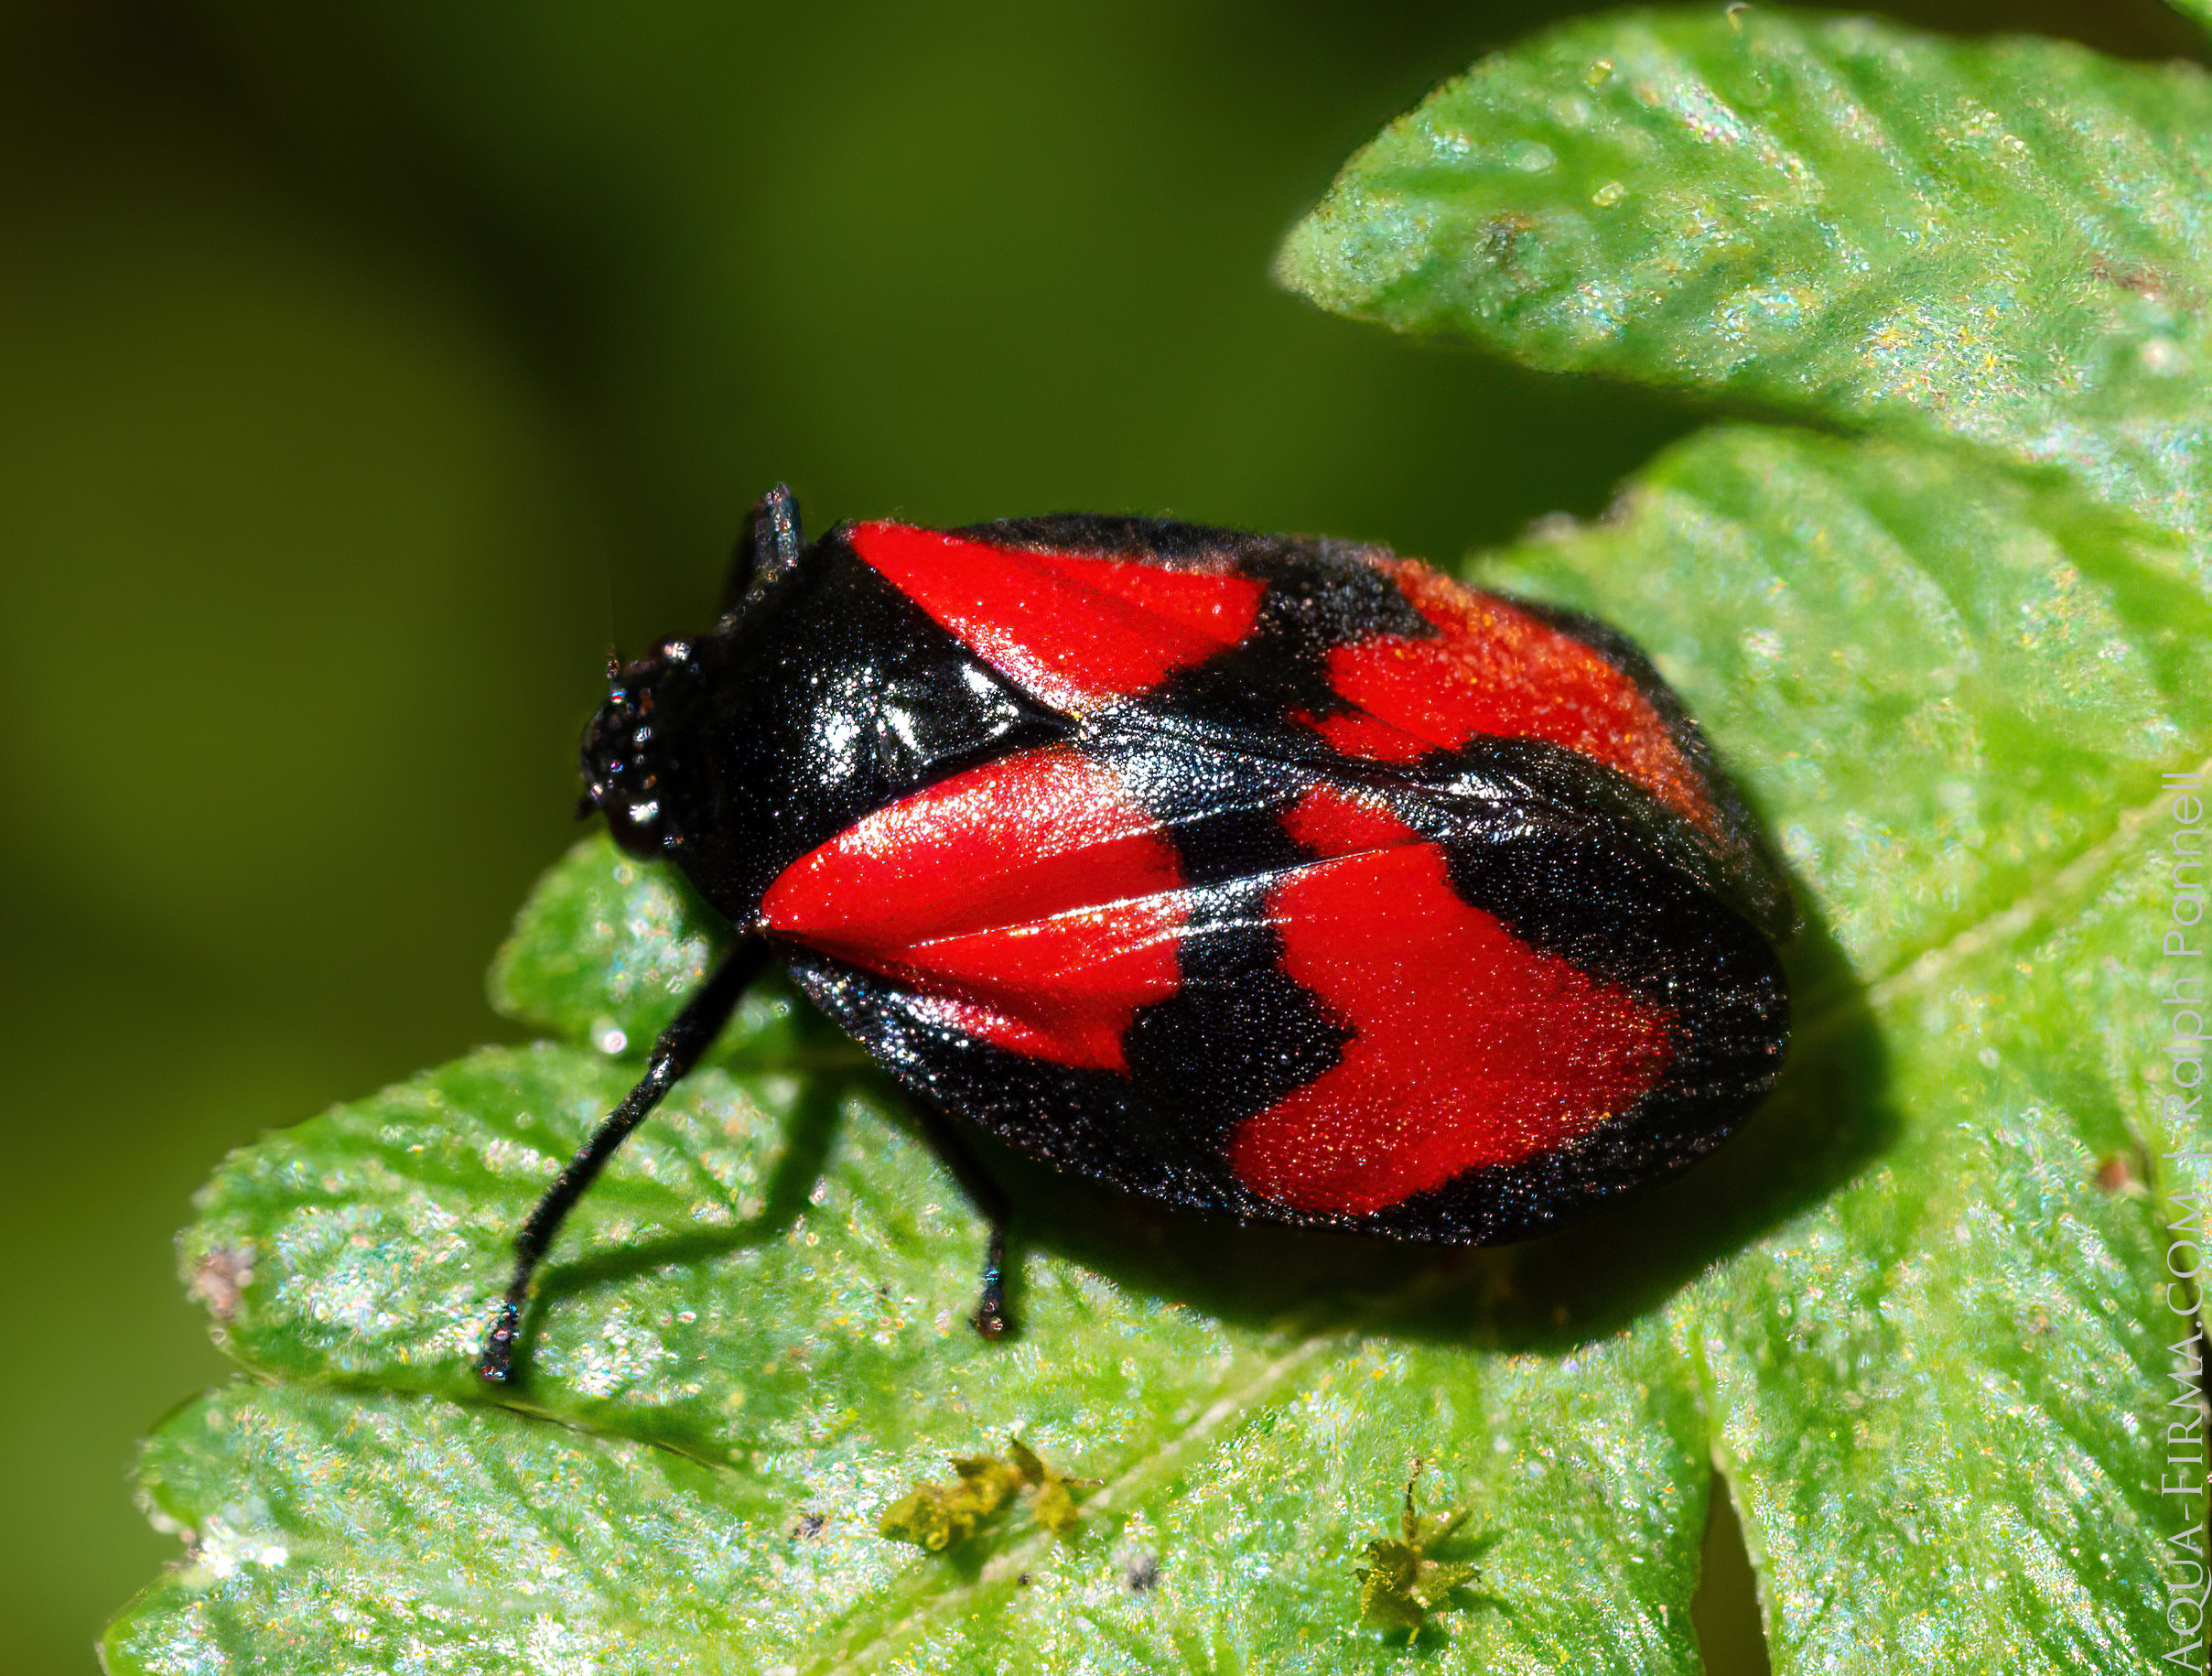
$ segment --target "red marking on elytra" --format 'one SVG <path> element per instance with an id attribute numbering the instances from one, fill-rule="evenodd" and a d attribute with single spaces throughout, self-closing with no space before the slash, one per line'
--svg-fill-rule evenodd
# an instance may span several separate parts
<path id="1" fill-rule="evenodd" d="M 766 892 L 761 910 L 765 929 L 903 984 L 923 999 L 918 1011 L 1008 1049 L 1077 1066 L 1126 1070 L 1120 1039 L 1139 1007 L 1172 995 L 1178 981 L 1176 946 L 1189 913 L 1175 852 L 1113 771 L 1065 745 L 1011 754 L 869 814 L 793 864 Z"/>
<path id="2" fill-rule="evenodd" d="M 1364 719 L 1331 719 L 1318 725 L 1335 748 L 1385 761 L 1408 760 L 1397 739 L 1409 734 L 1433 746 L 1458 747 L 1479 736 L 1527 737 L 1548 741 L 1613 767 L 1699 826 L 1717 831 L 1719 818 L 1702 781 L 1633 680 L 1589 646 L 1495 596 L 1476 593 L 1414 561 L 1378 560 L 1418 611 L 1441 633 L 1440 640 L 1380 635 L 1332 650 L 1327 669 L 1333 688 L 1391 732 L 1372 732 Z"/>
<path id="3" fill-rule="evenodd" d="M 1283 816 L 1283 826 L 1293 840 L 1321 858 L 1338 858 L 1373 849 L 1393 849 L 1423 841 L 1378 795 L 1364 796 L 1345 788 L 1323 784 L 1312 786 Z"/>
<path id="4" fill-rule="evenodd" d="M 1245 639 L 1256 622 L 1265 584 L 1235 574 L 1167 568 L 1155 561 L 1128 562 L 1110 557 L 1031 552 L 890 523 L 855 524 L 845 537 L 863 559 L 975 653 L 1037 697 L 1059 709 L 1081 710 L 1145 692 L 1179 669 L 1194 665 Z"/>
<path id="5" fill-rule="evenodd" d="M 1347 756 L 1392 764 L 1409 762 L 1437 748 L 1435 742 L 1359 710 L 1346 710 L 1317 719 L 1302 714 L 1295 718 L 1313 729 L 1331 748 Z"/>
<path id="6" fill-rule="evenodd" d="M 1672 1062 L 1671 1013 L 1523 942 L 1494 916 L 1463 902 L 1451 886 L 1444 855 L 1378 805 L 1323 786 L 1309 794 L 1285 821 L 1294 838 L 1328 858 L 1289 874 L 1268 896 L 1288 975 L 1314 993 L 1354 1029 L 1337 1066 L 1236 1127 L 1225 1150 L 1230 1167 L 1253 1192 L 1300 1211 L 1371 1215 L 1475 1167 L 1511 1164 L 1564 1145 L 1615 1119 L 1662 1082 Z"/>

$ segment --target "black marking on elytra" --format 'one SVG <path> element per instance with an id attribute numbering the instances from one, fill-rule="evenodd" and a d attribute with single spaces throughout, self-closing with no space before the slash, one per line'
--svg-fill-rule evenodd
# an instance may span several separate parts
<path id="1" fill-rule="evenodd" d="M 811 951 L 794 950 L 793 977 L 806 994 L 913 1093 L 1047 1164 L 1182 1206 L 1203 1208 L 1241 1202 L 1239 1189 L 1220 1160 L 1218 1132 L 1177 1106 L 1157 1102 L 1133 1078 L 1116 1071 L 1074 1067 L 1000 1048 L 935 1021 L 926 1001 L 886 979 Z"/>
<path id="2" fill-rule="evenodd" d="M 1229 750 L 1203 734 L 1148 727 L 1118 728 L 1107 723 L 1082 739 L 1085 752 L 1114 769 L 1136 803 L 1161 827 L 1163 836 L 1175 847 L 1183 881 L 1197 885 L 1240 880 L 1289 867 L 1309 859 L 1282 828 L 1281 816 L 1316 780 L 1311 763 Z"/>
<path id="3" fill-rule="evenodd" d="M 1186 1116 L 1219 1146 L 1240 1121 L 1268 1108 L 1338 1065 L 1354 1032 L 1330 1008 L 1282 969 L 1282 938 L 1267 918 L 1269 881 L 1262 877 L 1192 891 L 1192 919 L 1178 945 L 1179 985 L 1173 996 L 1141 1008 L 1123 1036 L 1124 1053 L 1134 1079 L 1151 1098 Z"/>
<path id="4" fill-rule="evenodd" d="M 1722 770 L 1706 735 L 1642 650 L 1618 630 L 1593 617 L 1554 605 L 1515 596 L 1502 596 L 1518 610 L 1591 649 L 1628 679 L 1658 717 L 1674 744 L 1697 775 L 1719 817 L 1721 847 L 1730 871 L 1732 892 L 1764 935 L 1780 940 L 1797 931 L 1801 920 L 1786 876 L 1730 777 Z"/>
<path id="5" fill-rule="evenodd" d="M 1382 635 L 1435 639 L 1439 633 L 1408 601 L 1391 578 L 1367 559 L 1365 549 L 1343 543 L 1309 543 L 1244 554 L 1235 567 L 1242 575 L 1267 584 L 1253 628 L 1242 640 L 1194 666 L 1173 672 L 1140 701 L 1147 708 L 1199 719 L 1243 735 L 1249 744 L 1310 755 L 1316 748 L 1309 720 L 1353 709 L 1330 681 L 1326 661 L 1332 649 Z"/>
<path id="6" fill-rule="evenodd" d="M 1235 1124 L 1335 1066 L 1352 1033 L 1347 1023 L 1282 969 L 1283 943 L 1268 912 L 1268 892 L 1279 875 L 1312 859 L 1285 830 L 1281 816 L 1315 781 L 1301 764 L 1225 751 L 1168 732 L 1134 731 L 1092 737 L 1085 748 L 1111 765 L 1175 850 L 1189 895 L 1189 918 L 1177 944 L 1179 986 L 1171 997 L 1141 1008 L 1122 1038 L 1130 1072 L 1149 1098 L 1184 1115 L 1218 1143 Z"/>
<path id="7" fill-rule="evenodd" d="M 1313 542 L 1292 553 L 1257 553 L 1239 563 L 1240 573 L 1268 584 L 1262 612 L 1262 624 L 1280 624 L 1285 638 L 1294 629 L 1313 647 L 1322 651 L 1386 635 L 1409 639 L 1440 639 L 1440 632 L 1419 612 L 1389 573 L 1372 562 L 1372 549 L 1340 542 Z"/>
<path id="8" fill-rule="evenodd" d="M 1613 860 L 1592 863 L 1613 881 L 1603 894 L 1619 902 L 1638 887 L 1671 900 L 1695 901 L 1764 930 L 1761 909 L 1766 899 L 1747 885 L 1735 854 L 1715 849 L 1710 835 L 1616 769 L 1548 741 L 1484 737 L 1459 748 L 1430 752 L 1400 772 L 1404 801 L 1399 813 L 1419 830 L 1442 838 L 1491 830 L 1529 840 L 1540 835 L 1558 846 L 1597 845 Z M 1649 969 L 1648 949 L 1640 946 L 1634 954 L 1610 937 L 1602 919 L 1569 946 L 1547 944 L 1533 925 L 1529 939 L 1560 953 L 1586 971 Z M 1391 784 L 1387 772 L 1369 774 L 1370 784 Z M 1502 879 L 1513 867 L 1503 860 L 1493 869 Z M 1490 902 L 1467 898 L 1477 905 L 1498 912 Z"/>
<path id="9" fill-rule="evenodd" d="M 1344 541 L 1250 534 L 1166 520 L 1087 514 L 1063 514 L 970 526 L 954 534 L 1004 547 L 1123 557 L 1168 568 L 1237 575 L 1266 584 L 1255 625 L 1242 642 L 1193 668 L 1177 672 L 1143 697 L 1144 704 L 1236 727 L 1283 728 L 1292 711 L 1322 716 L 1347 708 L 1325 680 L 1325 656 L 1331 648 L 1381 635 L 1434 639 L 1440 632 L 1413 607 L 1391 576 L 1371 561 L 1377 549 Z"/>

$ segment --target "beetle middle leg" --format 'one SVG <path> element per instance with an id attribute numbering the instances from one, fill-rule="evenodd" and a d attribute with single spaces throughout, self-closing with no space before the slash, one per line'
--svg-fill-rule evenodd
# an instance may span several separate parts
<path id="1" fill-rule="evenodd" d="M 998 1340 L 1012 1328 L 1006 1298 L 1006 1256 L 1009 1207 L 999 1186 L 983 1171 L 951 1122 L 934 1108 L 919 1099 L 912 1102 L 924 1140 L 938 1155 L 988 1227 L 981 1285 L 977 1309 L 969 1320 L 979 1335 L 987 1340 Z"/>

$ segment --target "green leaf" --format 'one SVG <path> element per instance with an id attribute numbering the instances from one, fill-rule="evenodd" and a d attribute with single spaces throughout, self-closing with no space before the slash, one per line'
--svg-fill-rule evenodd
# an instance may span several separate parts
<path id="1" fill-rule="evenodd" d="M 1740 10 L 1584 21 L 1479 67 L 1364 153 L 1286 254 L 1285 271 L 1332 306 L 1524 358 L 1750 398 L 1850 435 L 1741 424 L 1695 436 L 1640 472 L 1604 522 L 1552 531 L 1486 561 L 1485 579 L 1602 612 L 1640 641 L 1700 717 L 1790 860 L 1812 923 L 1788 951 L 1797 1036 L 1782 1087 L 1712 1161 L 1592 1222 L 1501 1251 L 1437 1254 L 1190 1222 L 998 1157 L 1025 1214 L 1018 1340 L 987 1345 L 966 1328 L 983 1229 L 875 1078 L 779 989 L 630 1141 L 561 1236 L 526 1325 L 525 1382 L 493 1407 L 469 1368 L 516 1224 L 712 957 L 723 928 L 667 878 L 588 841 L 540 887 L 493 977 L 500 1004 L 556 1039 L 480 1054 L 245 1149 L 220 1170 L 180 1249 L 245 1378 L 170 1418 L 149 1445 L 143 1483 L 189 1551 L 108 1632 L 113 1671 L 1264 1670 L 1698 1671 L 1689 1607 L 1716 1465 L 1739 1505 L 1777 1673 L 2120 1670 L 2167 1648 L 2160 1567 L 2188 1517 L 2158 1492 L 2182 1319 L 2159 1292 L 2179 1151 L 2212 1149 L 2153 1051 L 2172 881 L 2161 778 L 2212 753 L 2212 613 L 2200 514 L 2207 99 L 2196 71 L 2124 68 L 2045 43 L 1963 44 Z M 1019 1440 L 1025 1499 L 930 1544 L 912 1488 Z M 1427 1506 L 1464 1510 L 1482 1550 L 1431 1556 L 1403 1500 L 1417 1459 Z M 1385 1603 L 1367 1570 L 1401 1577 L 1412 1649 L 1360 1621 Z M 1789 330 L 1760 312 L 1787 287 Z"/>
<path id="2" fill-rule="evenodd" d="M 2124 66 L 2052 40 L 1944 41 L 1861 19 L 1814 20 L 1762 7 L 1720 6 L 1588 18 L 1482 63 L 1397 123 L 1355 158 L 1282 252 L 1279 274 L 1326 308 L 1411 332 L 1468 339 L 1538 367 L 1591 372 L 1760 402 L 1784 412 L 1969 441 L 2017 461 L 2061 466 L 2109 499 L 2172 528 L 2203 535 L 2212 448 L 2206 298 L 2212 296 L 2212 83 L 2193 65 Z"/>

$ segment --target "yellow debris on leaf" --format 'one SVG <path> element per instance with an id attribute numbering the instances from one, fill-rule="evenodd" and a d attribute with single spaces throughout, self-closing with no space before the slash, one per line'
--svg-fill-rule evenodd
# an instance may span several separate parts
<path id="1" fill-rule="evenodd" d="M 1097 1481 L 1071 1478 L 1052 1468 L 1018 1438 L 1009 1439 L 1007 1456 L 948 1456 L 957 1478 L 953 1484 L 918 1484 L 883 1514 L 878 1530 L 887 1539 L 909 1542 L 934 1554 L 960 1545 L 1001 1515 L 1020 1491 L 1027 1490 L 1030 1509 L 1037 1521 L 1058 1537 L 1069 1537 L 1080 1525 L 1074 1490 Z"/>
<path id="2" fill-rule="evenodd" d="M 1435 1560 L 1430 1552 L 1458 1533 L 1472 1515 L 1467 1508 L 1437 1519 L 1421 1519 L 1415 1510 L 1414 1487 L 1421 1470 L 1419 1463 L 1406 1487 L 1399 1536 L 1368 1541 L 1362 1555 L 1371 1563 L 1354 1568 L 1362 1618 L 1379 1628 L 1419 1633 L 1432 1612 L 1453 1608 L 1452 1594 L 1476 1577 L 1479 1568 L 1468 1562 Z"/>

